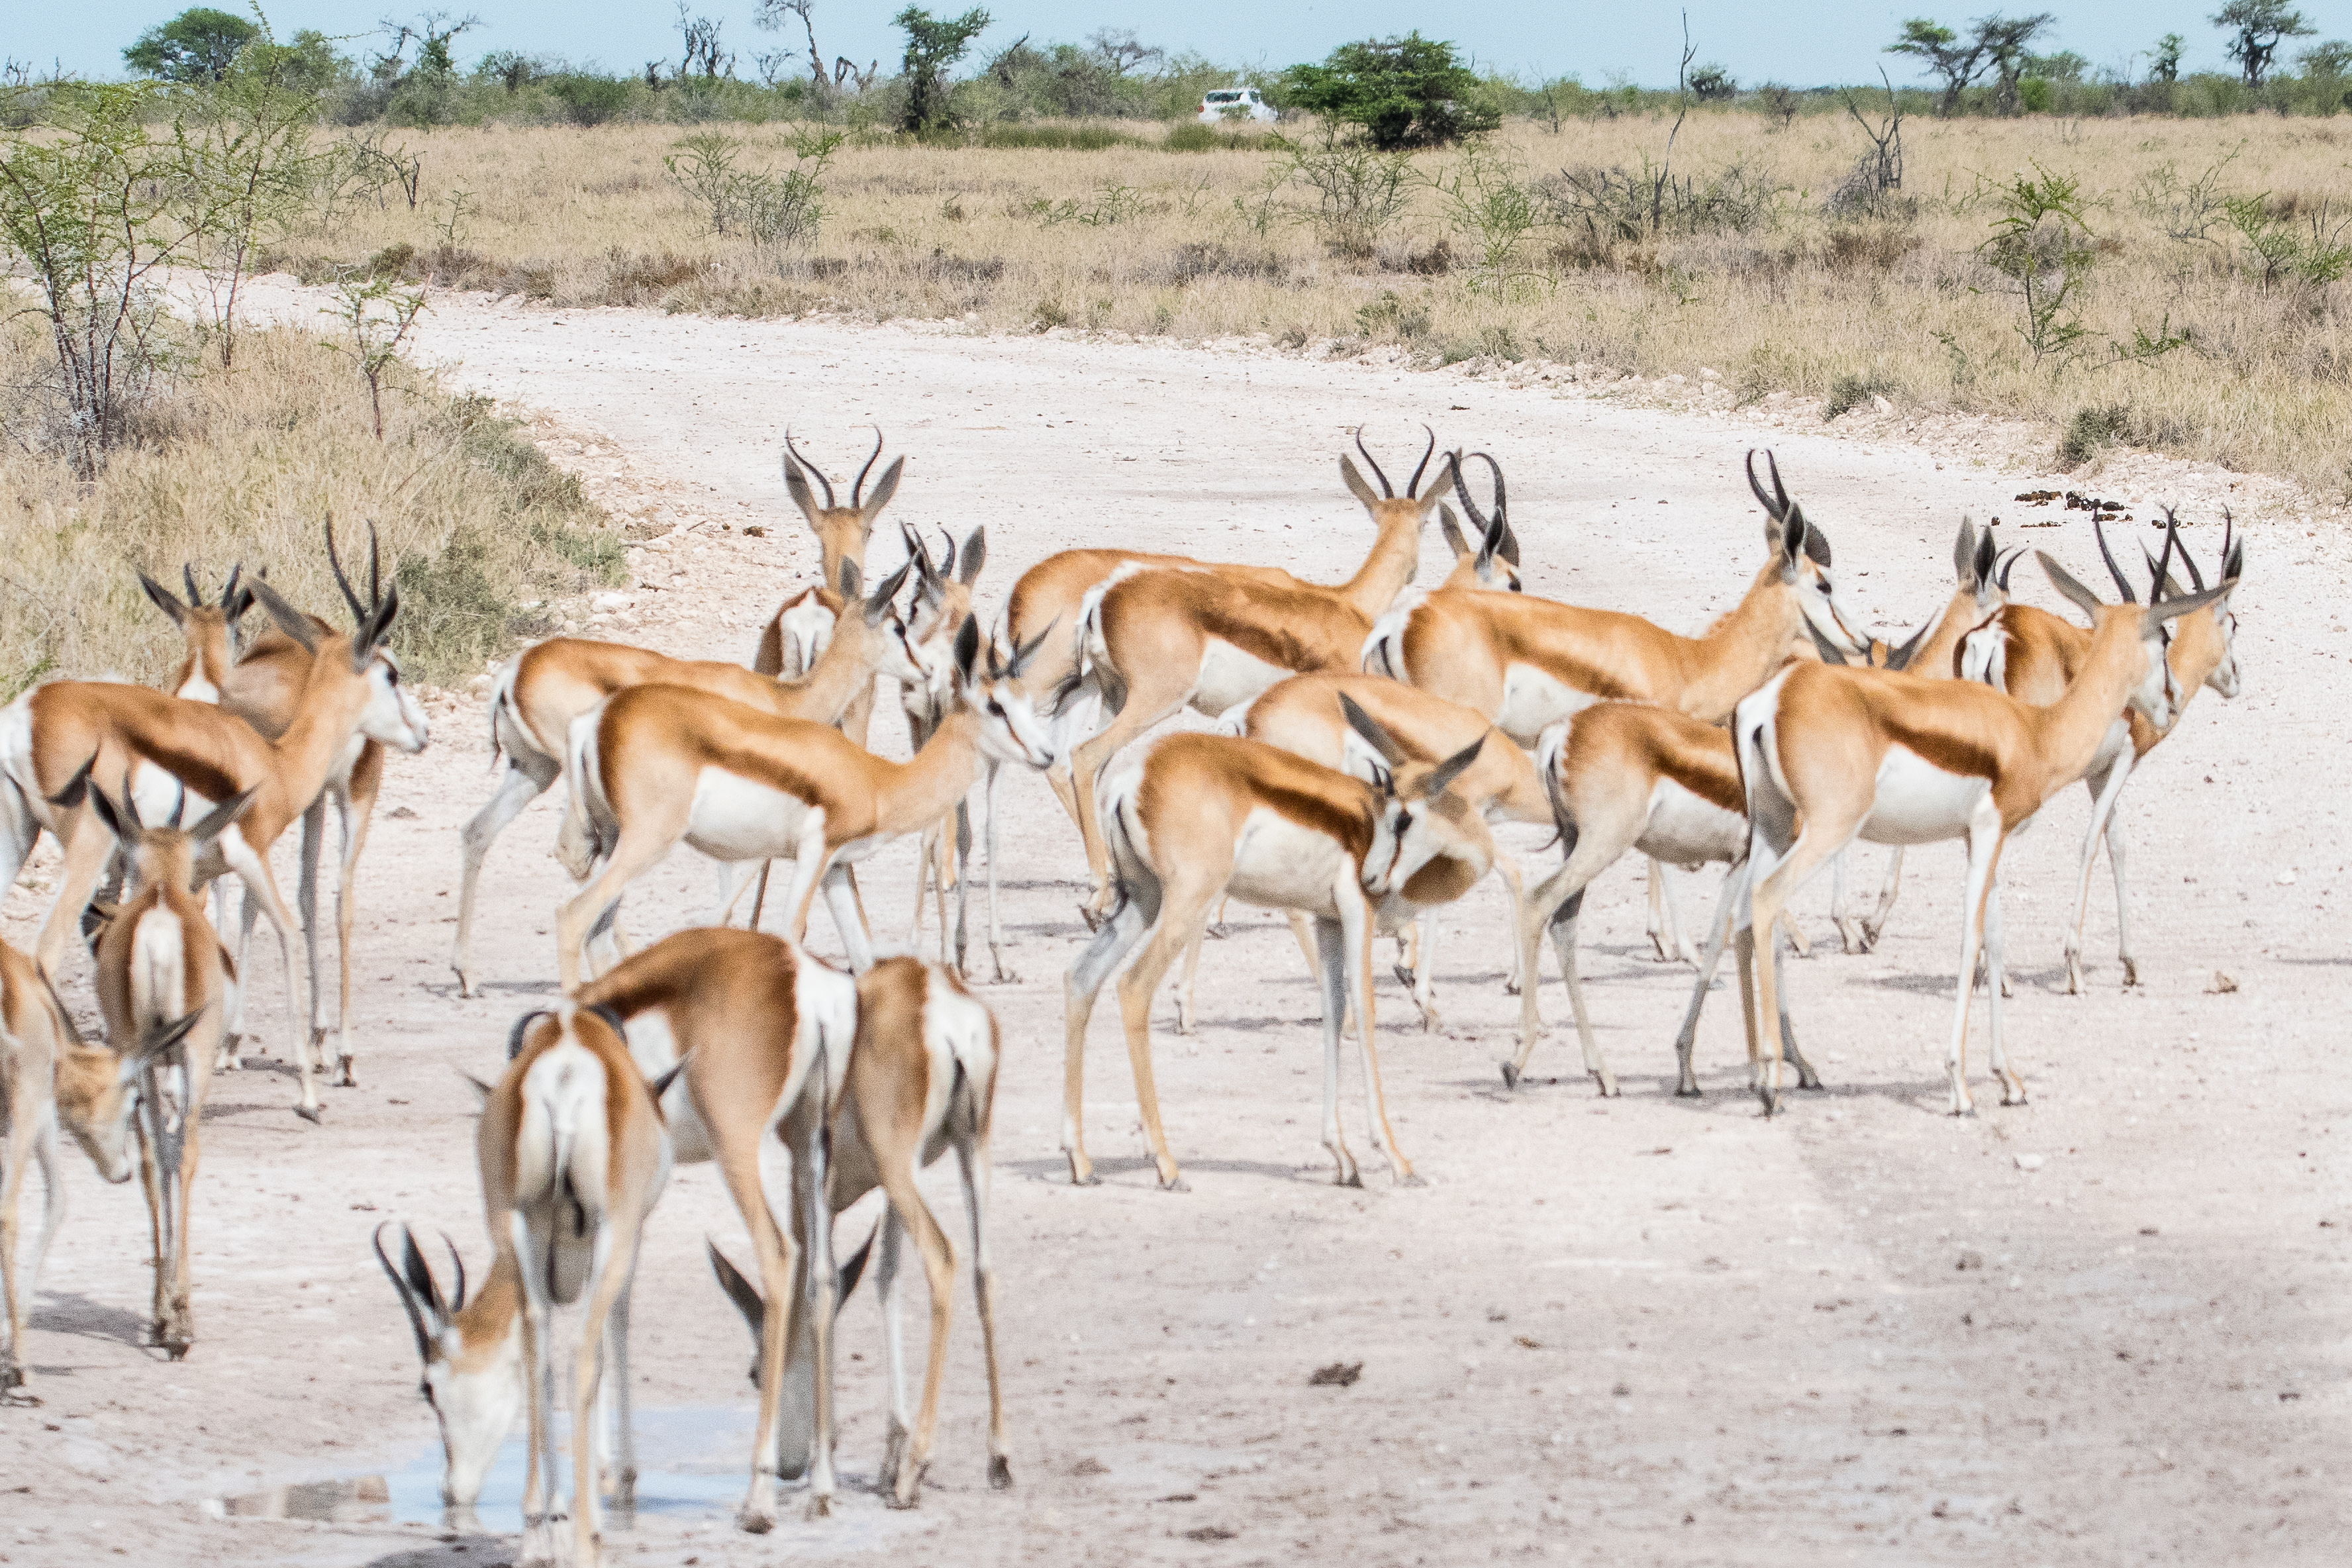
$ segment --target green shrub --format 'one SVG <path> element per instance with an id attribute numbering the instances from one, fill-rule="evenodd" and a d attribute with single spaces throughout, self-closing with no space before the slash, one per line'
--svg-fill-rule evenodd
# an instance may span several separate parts
<path id="1" fill-rule="evenodd" d="M 622 79 L 574 74 L 558 77 L 549 85 L 549 92 L 564 106 L 566 119 L 575 125 L 588 128 L 604 124 L 619 116 L 628 104 L 631 84 Z"/>
<path id="2" fill-rule="evenodd" d="M 1461 63 L 1452 43 L 1424 39 L 1415 30 L 1403 37 L 1344 44 L 1321 65 L 1295 65 L 1284 72 L 1281 84 L 1289 102 L 1329 121 L 1360 127 L 1375 147 L 1383 150 L 1439 145 L 1494 130 L 1501 121 L 1476 75 Z"/>

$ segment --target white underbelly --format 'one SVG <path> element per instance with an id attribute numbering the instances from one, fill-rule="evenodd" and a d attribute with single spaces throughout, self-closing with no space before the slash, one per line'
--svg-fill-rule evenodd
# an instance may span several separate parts
<path id="1" fill-rule="evenodd" d="M 1207 641 L 1200 672 L 1188 701 L 1192 707 L 1213 718 L 1241 703 L 1249 701 L 1295 672 L 1267 662 L 1227 642 L 1211 637 Z"/>
<path id="2" fill-rule="evenodd" d="M 1862 837 L 1873 843 L 1902 845 L 1932 843 L 1967 837 L 1972 818 L 1988 805 L 1991 783 L 1983 777 L 1948 772 L 1900 746 L 1891 746 L 1878 771 L 1874 803 L 1859 833 Z"/>
<path id="3" fill-rule="evenodd" d="M 704 768 L 698 780 L 686 839 L 693 848 L 719 861 L 793 858 L 807 805 L 793 795 L 720 768 Z"/>
<path id="4" fill-rule="evenodd" d="M 1746 847 L 1749 825 L 1744 815 L 1727 812 L 1670 778 L 1659 778 L 1654 786 L 1647 822 L 1635 847 L 1647 857 L 1675 864 L 1686 866 L 1735 859 Z"/>
<path id="5" fill-rule="evenodd" d="M 1235 847 L 1234 869 L 1226 887 L 1231 896 L 1260 908 L 1299 909 L 1309 913 L 1337 918 L 1338 910 L 1332 890 L 1348 856 L 1340 845 L 1325 834 L 1299 825 L 1278 813 L 1262 806 L 1251 810 Z"/>
<path id="6" fill-rule="evenodd" d="M 1506 668 L 1502 706 L 1496 719 L 1496 726 L 1523 746 L 1532 746 L 1542 730 L 1595 703 L 1598 698 L 1570 686 L 1542 668 L 1515 662 Z"/>

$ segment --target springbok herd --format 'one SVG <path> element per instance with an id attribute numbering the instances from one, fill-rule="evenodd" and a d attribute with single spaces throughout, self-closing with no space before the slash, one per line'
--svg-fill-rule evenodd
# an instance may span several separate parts
<path id="1" fill-rule="evenodd" d="M 2065 951 L 2069 990 L 2081 990 L 2080 935 L 2097 839 L 2108 842 L 2126 984 L 2131 984 L 2116 797 L 2201 684 L 2235 695 L 2231 598 L 2244 552 L 2226 532 L 2211 586 L 2169 521 L 2142 601 L 2101 535 L 2116 604 L 2035 552 L 2089 628 L 2008 599 L 2017 555 L 1963 521 L 1952 597 L 1899 647 L 1860 632 L 1835 593 L 1830 546 L 1766 462 L 1764 561 L 1738 605 L 1701 636 L 1525 594 L 1501 468 L 1428 445 L 1401 491 L 1358 439 L 1339 471 L 1375 530 L 1361 568 L 1345 584 L 1112 548 L 1063 551 L 1023 573 L 992 634 L 973 612 L 982 533 L 936 557 L 908 531 L 906 565 L 868 586 L 867 541 L 902 479 L 878 436 L 846 501 L 786 437 L 783 479 L 822 547 L 822 576 L 777 609 L 750 668 L 573 637 L 539 643 L 502 668 L 489 703 L 499 785 L 467 827 L 454 968 L 469 994 L 478 876 L 497 833 L 561 778 L 569 785 L 558 854 L 581 888 L 557 919 L 562 1002 L 515 1022 L 477 1135 L 493 1265 L 472 1293 L 454 1246 L 446 1286 L 404 1226 L 375 1243 L 411 1324 L 446 1447 L 445 1500 L 468 1510 L 519 1411 L 528 1413 L 525 1560 L 558 1553 L 551 1309 L 586 1299 L 572 1384 L 572 1555 L 597 1559 L 599 1500 L 634 1497 L 627 1311 L 639 1235 L 675 1161 L 716 1160 L 752 1237 L 753 1270 L 711 1260 L 753 1331 L 759 1414 L 741 1529 L 772 1529 L 780 1479 L 807 1475 L 813 1515 L 834 1493 L 831 1323 L 877 1242 L 892 1408 L 879 1489 L 897 1507 L 916 1503 L 938 1413 L 956 1258 L 916 1178 L 950 1148 L 961 1170 L 990 1382 L 990 1480 L 1009 1486 L 985 1223 L 999 1029 L 962 973 L 972 787 L 988 784 L 988 948 L 1004 980 L 993 792 L 1005 765 L 1045 771 L 1084 841 L 1092 939 L 1067 973 L 1064 1142 L 1075 1184 L 1095 1182 L 1082 1129 L 1084 1040 L 1098 990 L 1140 945 L 1117 986 L 1143 1125 L 1162 1187 L 1183 1189 L 1154 1092 L 1149 1019 L 1156 987 L 1181 957 L 1178 1027 L 1189 1030 L 1201 937 L 1224 899 L 1284 912 L 1323 989 L 1321 1135 L 1342 1184 L 1361 1183 L 1338 1113 L 1340 1039 L 1352 1014 L 1374 1142 L 1401 1184 L 1418 1179 L 1388 1125 L 1374 1041 L 1373 937 L 1391 932 L 1424 1026 L 1435 1024 L 1432 913 L 1496 871 L 1512 896 L 1521 1036 L 1502 1076 L 1517 1083 L 1538 1039 L 1539 932 L 1550 930 L 1589 1072 L 1614 1095 L 1577 975 L 1576 921 L 1587 885 L 1630 849 L 1648 857 L 1659 954 L 1696 959 L 1659 897 L 1658 862 L 1732 867 L 1677 1044 L 1685 1095 L 1698 1012 L 1727 943 L 1735 951 L 1754 1089 L 1776 1110 L 1786 1061 L 1818 1088 L 1791 1027 L 1780 961 L 1790 894 L 1852 843 L 1965 842 L 1969 872 L 1948 1063 L 1951 1112 L 1972 1113 L 1964 1048 L 1980 962 L 2004 1105 L 2026 1097 L 2003 1047 L 2000 854 L 2054 794 L 2082 779 L 2095 799 Z M 346 574 L 330 522 L 325 545 L 354 625 L 344 632 L 237 571 L 216 598 L 139 579 L 188 646 L 168 693 L 113 681 L 48 681 L 0 710 L 6 886 L 47 830 L 64 852 L 58 897 L 30 958 L 0 945 L 0 1077 L 8 1140 L 0 1203 L 1 1392 L 29 1400 L 19 1353 L 27 1297 L 61 1217 L 60 1124 L 111 1183 L 142 1174 L 155 1245 L 152 1342 L 177 1360 L 192 1346 L 188 1226 L 209 1079 L 239 1065 L 245 940 L 266 915 L 287 959 L 292 919 L 269 866 L 271 847 L 299 819 L 310 1018 L 290 1007 L 301 1116 L 318 1121 L 329 1027 L 319 973 L 317 882 L 327 802 L 341 819 L 335 1079 L 355 1081 L 350 1020 L 353 877 L 389 748 L 422 750 L 427 725 L 386 645 L 400 606 L 371 552 L 364 597 Z M 717 919 L 635 952 L 615 921 L 625 889 L 682 841 L 721 864 Z M 915 930 L 937 898 L 941 961 L 875 955 L 854 868 L 888 842 L 922 839 Z M 930 1289 L 930 1337 L 919 1406 L 907 1403 L 893 1287 L 909 1232 Z M 85 1039 L 51 984 L 78 925 L 92 953 L 105 1039 Z M 1564 860 L 1529 886 L 1488 830 L 1506 820 L 1555 828 Z M 899 694 L 918 746 L 906 763 L 865 749 L 878 674 Z M 877 1185 L 888 1201 L 874 1237 L 835 1268 L 833 1219 Z M 37 1157 L 48 1199 L 30 1271 L 16 1271 L 18 1197 Z M 820 891 L 848 953 L 845 973 L 797 945 Z M 1412 587 L 1423 527 L 1436 521 L 1456 559 L 1440 587 Z M 761 1184 L 761 1151 L 772 1132 L 790 1151 L 791 1205 L 780 1217 Z M 1834 916 L 1848 952 L 1870 948 L 1889 916 L 1900 860 L 1869 917 Z M 241 883 L 242 938 L 233 955 L 200 896 Z M 1188 706 L 1218 727 L 1167 734 L 1114 770 L 1121 748 Z M 786 937 L 759 933 L 771 865 L 782 859 Z"/>

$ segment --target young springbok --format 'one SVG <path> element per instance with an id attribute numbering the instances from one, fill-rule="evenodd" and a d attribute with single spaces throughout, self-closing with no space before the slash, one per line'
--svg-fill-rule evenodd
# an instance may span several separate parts
<path id="1" fill-rule="evenodd" d="M 1954 1026 L 1946 1056 L 1953 1115 L 1974 1111 L 1964 1074 L 1967 1026 L 1979 952 L 1988 962 L 1990 1065 L 2002 1082 L 2004 1105 L 2024 1101 L 2024 1082 L 2007 1065 L 2002 1030 L 2003 957 L 1996 874 L 2004 845 L 2059 790 L 2084 774 L 2108 730 L 2130 706 L 2160 731 L 2169 727 L 2179 701 L 2161 646 L 2164 624 L 2219 600 L 2225 589 L 2192 594 L 2148 607 L 2104 604 L 2044 552 L 2035 552 L 2056 589 L 2095 620 L 2089 657 L 2057 703 L 2038 708 L 1974 682 L 1799 662 L 1738 705 L 1733 726 L 1750 826 L 1748 910 L 1740 936 L 1743 962 L 1753 962 L 1759 931 L 1772 962 L 1755 962 L 1753 1041 L 1762 1041 L 1755 1085 L 1768 1114 L 1779 1109 L 1782 1054 L 1776 1028 L 1781 984 L 1775 926 L 1795 889 L 1855 837 L 1905 844 L 1966 838 L 1969 853 Z"/>
<path id="2" fill-rule="evenodd" d="M 292 923 L 267 859 L 286 827 L 310 809 L 356 731 L 413 753 L 428 741 L 425 714 L 401 685 L 398 667 L 383 647 L 400 603 L 395 586 L 348 637 L 322 632 L 258 580 L 252 590 L 283 631 L 311 655 L 295 720 L 275 742 L 212 703 L 188 701 L 123 683 L 60 681 L 35 688 L 0 712 L 0 773 L 13 787 L 0 793 L 0 887 L 11 882 L 43 829 L 58 837 L 66 850 L 59 891 L 36 948 L 36 961 L 53 973 L 111 853 L 111 839 L 83 803 L 82 778 L 127 779 L 144 816 L 157 818 L 182 805 L 206 807 L 253 791 L 252 806 L 197 861 L 196 875 L 205 883 L 231 869 L 269 918 L 293 988 L 289 934 Z M 317 1056 L 298 1005 L 289 1010 L 302 1080 L 299 1114 L 318 1121 Z"/>
<path id="3" fill-rule="evenodd" d="M 900 680 L 922 680 L 928 677 L 928 661 L 894 602 L 908 573 L 902 566 L 862 600 L 862 614 L 847 620 L 803 677 L 789 684 L 723 661 L 682 660 L 627 645 L 571 638 L 550 639 L 524 651 L 500 670 L 489 704 L 492 746 L 507 765 L 491 800 L 461 829 L 464 859 L 453 963 L 462 994 L 477 994 L 470 945 L 481 867 L 498 835 L 562 775 L 572 722 L 619 690 L 651 685 L 698 690 L 779 717 L 834 725 L 879 675 Z M 835 574 L 848 601 L 859 598 L 863 571 L 855 561 L 845 561 Z"/>
<path id="4" fill-rule="evenodd" d="M 1162 1188 L 1184 1190 L 1161 1126 L 1150 1060 L 1150 1005 L 1158 984 L 1225 894 L 1265 909 L 1303 910 L 1315 921 L 1323 1006 L 1324 1058 L 1322 1133 L 1341 1185 L 1362 1184 L 1339 1126 L 1338 1088 L 1342 1021 L 1352 1000 L 1366 1080 L 1371 1136 L 1402 1184 L 1417 1181 L 1388 1125 L 1374 1041 L 1374 999 L 1369 969 L 1377 906 L 1441 853 L 1460 852 L 1465 830 L 1444 807 L 1446 789 L 1478 757 L 1483 740 L 1437 764 L 1409 764 L 1373 785 L 1256 741 L 1181 732 L 1158 741 L 1138 765 L 1107 780 L 1100 803 L 1112 858 L 1115 905 L 1066 978 L 1065 1144 L 1075 1185 L 1096 1182 L 1083 1142 L 1083 1048 L 1096 995 L 1120 961 L 1149 935 L 1151 941 L 1117 985 L 1143 1125 Z M 1349 720 L 1381 755 L 1393 745 L 1356 709 Z"/>
<path id="5" fill-rule="evenodd" d="M 2076 907 L 2063 942 L 2068 993 L 2083 993 L 2082 945 L 2093 870 L 2102 837 L 2106 845 L 2116 889 L 2118 950 L 2126 987 L 2139 984 L 2128 931 L 2125 841 L 2117 804 L 2124 787 L 2142 760 L 2171 733 L 2200 687 L 2209 687 L 2226 700 L 2241 689 L 2233 647 L 2237 623 L 2229 604 L 2243 568 L 2243 540 L 2232 541 L 2225 510 L 2225 535 L 2219 561 L 2220 594 L 2208 605 L 2170 623 L 2164 656 L 2177 696 L 2171 724 L 2159 727 L 2136 710 L 2109 730 L 2083 779 L 2093 798 L 2093 813 L 2083 842 L 2076 884 Z M 1971 641 L 1969 678 L 1986 681 L 2023 702 L 2052 704 L 2077 676 L 2089 656 L 2092 635 L 2056 616 L 2025 605 L 2009 605 L 1984 628 L 1990 635 Z M 2177 536 L 2177 523 L 2168 511 L 2165 558 L 2149 562 L 2152 603 L 2179 595 L 2168 569 L 2175 549 L 2190 577 L 2192 593 L 2205 590 L 2201 572 Z M 2101 550 L 2125 604 L 2136 602 L 2131 586 L 2100 534 Z"/>
<path id="6" fill-rule="evenodd" d="M 730 864 L 793 858 L 795 876 L 785 902 L 791 932 L 797 941 L 821 886 L 856 972 L 871 967 L 869 939 L 847 883 L 847 868 L 895 838 L 919 834 L 950 813 L 971 788 L 986 758 L 1043 768 L 1051 759 L 1048 738 L 1017 678 L 1034 645 L 1000 666 L 993 647 L 982 669 L 978 624 L 968 619 L 956 642 L 954 707 L 910 763 L 876 757 L 838 731 L 801 720 L 780 719 L 707 693 L 657 684 L 624 689 L 572 723 L 565 769 L 570 795 L 558 855 L 583 889 L 558 914 L 559 966 L 567 992 L 578 983 L 585 941 L 608 930 L 626 886 L 681 842 Z"/>
<path id="7" fill-rule="evenodd" d="M 1346 584 L 1280 585 L 1213 568 L 1121 570 L 1087 601 L 1081 629 L 1082 666 L 1064 700 L 1090 689 L 1114 719 L 1072 751 L 1072 785 L 1095 890 L 1084 908 L 1091 924 L 1107 913 L 1113 898 L 1108 849 L 1095 812 L 1097 779 L 1102 768 L 1128 742 L 1188 706 L 1213 719 L 1291 674 L 1354 670 L 1375 622 L 1415 574 L 1422 528 L 1439 508 L 1454 462 L 1449 452 L 1425 492 L 1419 486 L 1435 448 L 1434 435 L 1401 496 L 1374 462 L 1382 487 L 1377 492 L 1346 455 L 1339 458 L 1342 479 L 1376 522 L 1377 538 L 1362 566 Z"/>
<path id="8" fill-rule="evenodd" d="M 855 562 L 862 571 L 873 524 L 893 498 L 904 470 L 905 456 L 898 457 L 886 468 L 868 499 L 864 485 L 883 448 L 883 436 L 877 426 L 875 448 L 856 479 L 848 505 L 838 505 L 834 486 L 822 468 L 800 455 L 787 429 L 782 467 L 788 492 L 802 512 L 821 549 L 818 582 L 790 595 L 764 626 L 752 665 L 754 672 L 789 680 L 801 679 L 814 668 L 830 638 L 845 600 L 835 591 L 844 561 Z M 851 704 L 840 722 L 862 742 L 873 702 L 869 690 Z M 823 488 L 822 504 L 809 480 Z"/>
<path id="9" fill-rule="evenodd" d="M 177 808 L 164 827 L 144 826 L 132 792 L 126 788 L 120 803 L 85 779 L 92 810 L 122 848 L 130 868 L 125 900 L 103 913 L 92 941 L 98 994 L 109 1038 L 119 1057 L 138 1059 L 138 1132 L 153 1245 L 152 1343 L 182 1360 L 194 1343 L 189 1221 L 199 1164 L 201 1123 L 236 970 L 192 887 L 197 862 L 253 804 L 255 791 L 222 802 L 192 827 L 183 832 Z M 154 1050 L 147 1043 L 169 1034 L 174 1042 L 169 1050 Z"/>
<path id="10" fill-rule="evenodd" d="M 134 1169 L 130 1152 L 131 1121 L 141 1106 L 140 1084 L 155 1064 L 173 1053 L 199 1019 L 192 1014 L 139 1037 L 128 1049 L 87 1044 L 47 978 L 27 956 L 0 942 L 0 1404 L 41 1402 L 27 1390 L 23 1342 L 27 1310 L 47 1253 L 65 1216 L 67 1201 L 58 1134 L 61 1123 L 88 1154 L 102 1178 L 116 1184 L 129 1181 Z M 18 1212 L 26 1171 L 37 1161 L 46 1193 L 42 1228 L 26 1268 L 20 1268 Z"/>

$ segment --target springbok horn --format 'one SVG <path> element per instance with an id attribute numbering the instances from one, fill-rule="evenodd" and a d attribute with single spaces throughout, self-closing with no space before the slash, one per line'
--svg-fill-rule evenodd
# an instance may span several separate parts
<path id="1" fill-rule="evenodd" d="M 942 524 L 942 533 L 944 548 L 944 557 L 937 574 L 943 579 L 953 576 L 958 554 L 956 543 L 948 529 Z"/>
<path id="2" fill-rule="evenodd" d="M 1454 485 L 1457 497 L 1478 533 L 1483 536 L 1489 530 L 1489 520 L 1479 509 L 1468 490 L 1462 468 L 1462 455 L 1458 450 L 1454 454 L 1453 471 Z"/>
<path id="3" fill-rule="evenodd" d="M 241 578 L 242 565 L 240 561 L 234 564 L 225 585 L 220 604 L 222 609 L 234 615 L 237 588 Z"/>
<path id="4" fill-rule="evenodd" d="M 1997 560 L 1992 574 L 1992 579 L 2003 594 L 2010 592 L 2011 577 L 2015 565 L 2026 552 L 2027 546 L 2013 547 Z"/>
<path id="5" fill-rule="evenodd" d="M 466 1271 L 462 1258 L 450 1239 L 443 1231 L 442 1239 L 451 1257 L 455 1278 L 454 1286 L 454 1299 L 449 1304 L 452 1314 L 462 1311 L 466 1304 L 467 1293 Z"/>
<path id="6" fill-rule="evenodd" d="M 1783 521 L 1785 506 L 1776 507 L 1773 499 L 1766 492 L 1754 469 L 1754 458 L 1759 449 L 1751 448 L 1747 455 L 1746 470 L 1752 493 L 1776 523 Z"/>
<path id="7" fill-rule="evenodd" d="M 185 584 L 190 607 L 202 607 L 204 597 L 194 576 L 192 564 L 184 563 L 184 581 Z"/>
<path id="8" fill-rule="evenodd" d="M 2105 538 L 2103 528 L 2095 517 L 2094 527 L 2099 548 L 2125 604 L 2137 604 L 2137 600 L 2130 584 L 2116 561 Z"/>
<path id="9" fill-rule="evenodd" d="M 874 465 L 877 460 L 883 449 L 884 440 L 877 425 L 875 428 L 877 439 L 874 450 L 857 477 L 853 490 L 852 508 L 862 506 L 862 492 L 864 484 Z"/>
<path id="10" fill-rule="evenodd" d="M 813 477 L 824 489 L 825 509 L 829 510 L 835 508 L 835 493 L 829 480 L 822 470 L 799 453 L 788 426 L 785 435 L 788 454 L 794 458 L 806 475 Z"/>
<path id="11" fill-rule="evenodd" d="M 1785 515 L 1791 508 L 1791 503 L 1777 468 L 1777 457 L 1770 449 L 1767 449 L 1766 454 L 1769 469 L 1780 512 Z"/>
<path id="12" fill-rule="evenodd" d="M 411 1285 L 383 1249 L 383 1233 L 395 1222 L 387 1221 L 378 1226 L 373 1236 L 373 1249 L 388 1277 L 394 1284 L 411 1324 L 420 1357 L 429 1362 L 433 1351 L 432 1338 Z M 409 1249 L 414 1250 L 413 1239 L 408 1239 Z M 404 1225 L 403 1231 L 405 1239 L 407 1230 Z"/>
<path id="13" fill-rule="evenodd" d="M 1395 494 L 1392 487 L 1379 465 L 1363 444 L 1361 437 L 1362 426 L 1359 425 L 1354 433 L 1355 443 L 1359 451 L 1365 458 L 1381 485 L 1384 498 L 1393 499 Z"/>
<path id="14" fill-rule="evenodd" d="M 380 610 L 383 603 L 380 571 L 380 547 L 376 525 L 372 518 L 368 523 L 370 549 L 369 553 L 370 607 L 371 613 Z"/>
<path id="15" fill-rule="evenodd" d="M 325 537 L 331 569 L 336 582 L 353 616 L 357 627 L 364 629 L 370 611 L 360 601 L 341 563 L 332 519 L 331 513 L 325 521 Z"/>
<path id="16" fill-rule="evenodd" d="M 1431 458 L 1434 454 L 1435 443 L 1433 431 L 1424 423 L 1424 430 L 1427 439 L 1424 454 L 1416 468 L 1408 485 L 1406 495 L 1409 500 L 1417 496 L 1420 484 Z"/>

